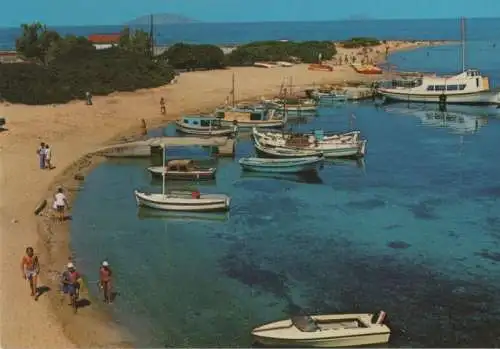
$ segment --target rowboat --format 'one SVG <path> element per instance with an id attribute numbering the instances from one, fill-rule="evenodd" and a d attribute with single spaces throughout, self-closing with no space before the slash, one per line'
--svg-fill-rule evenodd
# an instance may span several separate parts
<path id="1" fill-rule="evenodd" d="M 315 157 L 319 157 L 323 156 L 323 153 L 319 151 L 304 149 L 294 149 L 275 147 L 270 147 L 262 145 L 258 140 L 254 140 L 254 146 L 258 155 L 267 158 L 296 158 Z"/>
<path id="2" fill-rule="evenodd" d="M 233 135 L 238 130 L 233 126 L 222 126 L 220 121 L 218 118 L 211 116 L 185 116 L 175 122 L 177 131 L 188 134 L 202 135 L 207 136 L 222 136 Z"/>
<path id="3" fill-rule="evenodd" d="M 317 104 L 314 100 L 310 99 L 291 99 L 287 100 L 279 99 L 273 99 L 271 100 L 264 100 L 263 103 L 270 109 L 276 109 L 277 111 L 284 112 L 297 114 L 298 113 L 315 113 L 317 110 Z"/>
<path id="4" fill-rule="evenodd" d="M 239 159 L 239 163 L 244 170 L 260 172 L 285 173 L 296 173 L 316 170 L 323 162 L 323 157 L 309 157 L 303 158 L 281 159 L 255 158 L 248 157 Z"/>
<path id="5" fill-rule="evenodd" d="M 391 331 L 389 327 L 383 323 L 385 318 L 385 312 L 382 311 L 376 320 L 374 314 L 340 314 L 305 316 L 295 316 L 290 319 L 274 322 L 255 328 L 251 333 L 254 340 L 260 344 L 268 346 L 301 347 L 347 347 L 380 344 L 388 343 L 390 337 Z"/>
<path id="6" fill-rule="evenodd" d="M 172 160 L 168 161 L 166 167 L 158 166 L 148 167 L 147 170 L 151 173 L 153 177 L 160 177 L 165 175 L 166 179 L 177 180 L 211 180 L 215 178 L 216 168 L 200 168 L 195 165 L 193 161 L 188 159 L 184 160 Z"/>
<path id="7" fill-rule="evenodd" d="M 198 212 L 215 211 L 225 211 L 229 209 L 230 203 L 230 197 L 223 194 L 204 194 L 197 191 L 174 191 L 166 192 L 166 181 L 165 177 L 166 171 L 162 171 L 163 180 L 161 193 L 148 193 L 134 190 L 134 194 L 138 207 L 145 207 L 167 211 L 194 211 Z M 166 154 L 165 146 L 162 144 L 163 152 L 163 162 L 162 167 L 165 168 Z"/>

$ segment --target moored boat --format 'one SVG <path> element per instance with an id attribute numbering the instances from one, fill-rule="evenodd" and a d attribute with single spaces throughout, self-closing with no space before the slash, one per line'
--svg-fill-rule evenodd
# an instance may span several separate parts
<path id="1" fill-rule="evenodd" d="M 317 108 L 317 103 L 312 99 L 286 99 L 288 100 L 280 99 L 274 99 L 268 100 L 263 101 L 266 106 L 270 109 L 275 109 L 278 111 L 283 112 L 286 110 L 287 113 L 312 113 L 316 112 Z"/>
<path id="2" fill-rule="evenodd" d="M 160 166 L 148 167 L 148 171 L 155 177 L 162 177 L 164 174 L 166 179 L 175 180 L 211 180 L 215 178 L 216 168 L 200 168 L 196 166 L 193 160 L 185 159 L 187 160 L 180 159 L 176 160 L 172 160 L 168 161 L 165 167 Z"/>
<path id="3" fill-rule="evenodd" d="M 226 136 L 234 134 L 236 130 L 234 126 L 222 126 L 219 118 L 211 116 L 185 116 L 175 122 L 176 128 L 179 132 L 190 134 L 210 136 Z"/>
<path id="4" fill-rule="evenodd" d="M 162 183 L 162 193 L 148 193 L 134 190 L 134 195 L 138 206 L 167 211 L 194 211 L 198 212 L 215 211 L 224 211 L 229 209 L 231 199 L 229 196 L 222 194 L 206 194 L 195 191 L 174 191 L 166 192 L 166 188 L 165 171 L 162 171 L 163 182 Z M 165 168 L 166 154 L 165 146 L 162 144 L 163 152 L 163 162 L 162 167 Z"/>
<path id="5" fill-rule="evenodd" d="M 258 155 L 267 158 L 296 158 L 315 157 L 319 157 L 323 156 L 323 152 L 312 150 L 298 149 L 294 149 L 275 147 L 271 147 L 265 146 L 259 143 L 259 141 L 255 138 L 254 144 L 256 151 Z"/>
<path id="6" fill-rule="evenodd" d="M 414 102 L 427 103 L 468 104 L 476 105 L 500 104 L 500 92 L 495 92 L 490 90 L 488 77 L 482 75 L 478 70 L 472 69 L 468 69 L 461 73 L 453 76 L 422 75 L 419 77 L 415 77 L 389 81 L 381 84 L 377 89 L 377 93 L 383 96 L 386 101 Z"/>
<path id="7" fill-rule="evenodd" d="M 308 157 L 302 158 L 280 159 L 258 158 L 247 157 L 239 159 L 239 163 L 244 170 L 260 172 L 285 173 L 296 173 L 316 170 L 323 162 L 323 157 Z"/>
<path id="8" fill-rule="evenodd" d="M 381 312 L 376 320 L 374 314 L 340 314 L 305 316 L 295 316 L 290 319 L 275 322 L 263 325 L 252 330 L 251 334 L 255 341 L 263 345 L 272 346 L 295 347 L 347 347 L 380 344 L 388 343 L 391 332 L 390 328 L 384 324 L 385 312 Z"/>
<path id="9" fill-rule="evenodd" d="M 297 133 L 273 131 L 260 131 L 256 129 L 252 129 L 252 136 L 265 146 L 272 146 L 276 147 L 289 145 L 291 143 L 301 143 L 305 145 L 309 144 L 325 142 L 332 143 L 345 143 L 358 141 L 360 137 L 360 131 L 352 131 L 343 133 L 333 132 L 326 132 L 320 129 L 307 133 Z"/>
<path id="10" fill-rule="evenodd" d="M 218 112 L 217 116 L 220 117 L 221 125 L 226 126 L 236 126 L 240 129 L 245 128 L 272 128 L 283 127 L 285 124 L 287 119 L 285 115 L 277 113 L 272 109 L 265 111 L 242 111 L 238 110 L 220 111 Z"/>
<path id="11" fill-rule="evenodd" d="M 380 68 L 376 66 L 369 64 L 363 65 L 365 64 L 351 64 L 352 68 L 358 73 L 361 74 L 369 75 L 378 74 L 382 74 L 384 71 Z"/>
<path id="12" fill-rule="evenodd" d="M 314 135 L 299 135 L 294 137 L 286 134 L 282 136 L 278 133 L 272 133 L 273 137 L 259 135 L 258 131 L 254 130 L 253 133 L 254 140 L 267 147 L 274 147 L 291 151 L 298 150 L 307 150 L 321 152 L 324 157 L 331 158 L 359 158 L 365 156 L 367 140 L 359 140 L 359 131 L 355 131 L 351 134 L 343 137 L 338 135 L 328 138 L 323 137 L 320 131 Z"/>

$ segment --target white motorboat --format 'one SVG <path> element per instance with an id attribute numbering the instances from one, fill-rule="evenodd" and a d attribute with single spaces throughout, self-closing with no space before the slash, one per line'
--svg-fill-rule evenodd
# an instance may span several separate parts
<path id="1" fill-rule="evenodd" d="M 251 131 L 254 139 L 258 139 L 261 144 L 265 146 L 285 146 L 289 143 L 297 143 L 312 144 L 316 142 L 335 143 L 340 143 L 340 144 L 359 141 L 360 137 L 360 131 L 352 131 L 343 133 L 331 132 L 325 132 L 321 129 L 306 133 L 278 132 L 280 131 L 260 131 L 255 128 Z"/>
<path id="2" fill-rule="evenodd" d="M 262 345 L 292 347 L 347 347 L 380 344 L 388 343 L 391 332 L 390 328 L 383 323 L 385 318 L 385 312 L 382 311 L 375 322 L 374 314 L 339 314 L 307 316 L 297 316 L 290 319 L 274 322 L 255 328 L 251 333 L 255 341 Z"/>
<path id="3" fill-rule="evenodd" d="M 162 188 L 162 193 L 147 193 L 136 190 L 133 190 L 138 207 L 145 207 L 167 211 L 195 211 L 199 212 L 212 211 L 219 211 L 228 210 L 230 205 L 230 197 L 223 194 L 204 194 L 197 191 L 171 191 L 167 193 L 165 189 L 165 183 L 166 171 L 163 171 L 162 175 L 163 179 Z M 165 146 L 163 146 L 163 162 L 162 169 L 166 168 L 165 164 L 166 158 Z"/>
<path id="4" fill-rule="evenodd" d="M 496 105 L 500 104 L 500 92 L 491 90 L 488 77 L 482 75 L 478 69 L 465 69 L 465 26 L 464 19 L 462 19 L 462 38 L 461 42 L 462 52 L 462 72 L 452 76 L 422 75 L 417 77 L 395 80 L 381 84 L 377 91 L 386 101 L 430 103 L 453 104 L 486 105 Z"/>

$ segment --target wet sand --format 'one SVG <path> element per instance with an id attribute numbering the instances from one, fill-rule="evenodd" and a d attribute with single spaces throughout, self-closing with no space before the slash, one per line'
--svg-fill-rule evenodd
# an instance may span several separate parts
<path id="1" fill-rule="evenodd" d="M 0 289 L 1 299 L 1 347 L 8 348 L 132 347 L 131 340 L 111 319 L 98 300 L 91 299 L 92 304 L 81 308 L 77 315 L 73 314 L 66 298 L 62 301 L 58 289 L 58 275 L 71 255 L 69 230 L 70 222 L 57 223 L 49 218 L 55 188 L 60 185 L 64 187 L 71 203 L 83 183 L 82 178 L 104 159 L 90 154 L 104 144 L 140 137 L 141 119 L 145 119 L 148 128 L 157 127 L 177 118 L 182 114 L 206 112 L 223 103 L 230 93 L 233 72 L 236 79 L 236 100 L 242 100 L 276 95 L 283 80 L 292 76 L 296 91 L 312 85 L 337 83 L 347 81 L 373 81 L 383 77 L 357 74 L 349 65 L 337 66 L 333 72 L 309 71 L 306 65 L 268 69 L 249 67 L 213 71 L 182 73 L 176 84 L 128 93 L 116 93 L 103 97 L 94 97 L 94 106 L 86 106 L 81 100 L 62 105 L 38 106 L 0 104 L 0 115 L 7 118 L 7 130 L 0 133 L 2 194 L 0 219 L 2 224 Z M 36 302 L 30 297 L 28 284 L 22 278 L 19 264 L 26 246 L 33 246 L 39 255 L 42 269 L 38 284 L 51 288 Z M 51 170 L 39 170 L 36 150 L 40 142 L 49 143 L 52 149 L 52 161 L 55 167 Z M 392 48 L 390 52 L 431 45 L 430 41 L 416 43 L 404 42 Z M 369 53 L 371 59 L 378 62 L 385 57 L 385 44 Z M 47 199 L 47 208 L 39 215 L 34 214 L 35 206 Z M 167 115 L 160 114 L 159 99 L 165 97 L 167 104 Z M 88 280 L 97 280 L 98 261 L 96 261 L 96 275 L 89 275 Z M 350 49 L 349 54 L 358 54 Z M 82 297 L 87 297 L 84 289 Z"/>

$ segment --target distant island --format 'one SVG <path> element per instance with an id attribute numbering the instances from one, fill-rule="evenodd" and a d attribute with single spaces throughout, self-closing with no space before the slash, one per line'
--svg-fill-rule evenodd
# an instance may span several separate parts
<path id="1" fill-rule="evenodd" d="M 187 17 L 182 15 L 167 13 L 159 13 L 157 14 L 153 14 L 153 20 L 155 25 L 175 24 L 196 23 L 201 21 L 193 19 Z M 128 25 L 150 25 L 150 19 L 151 15 L 145 15 L 136 18 L 133 20 L 126 23 Z"/>

